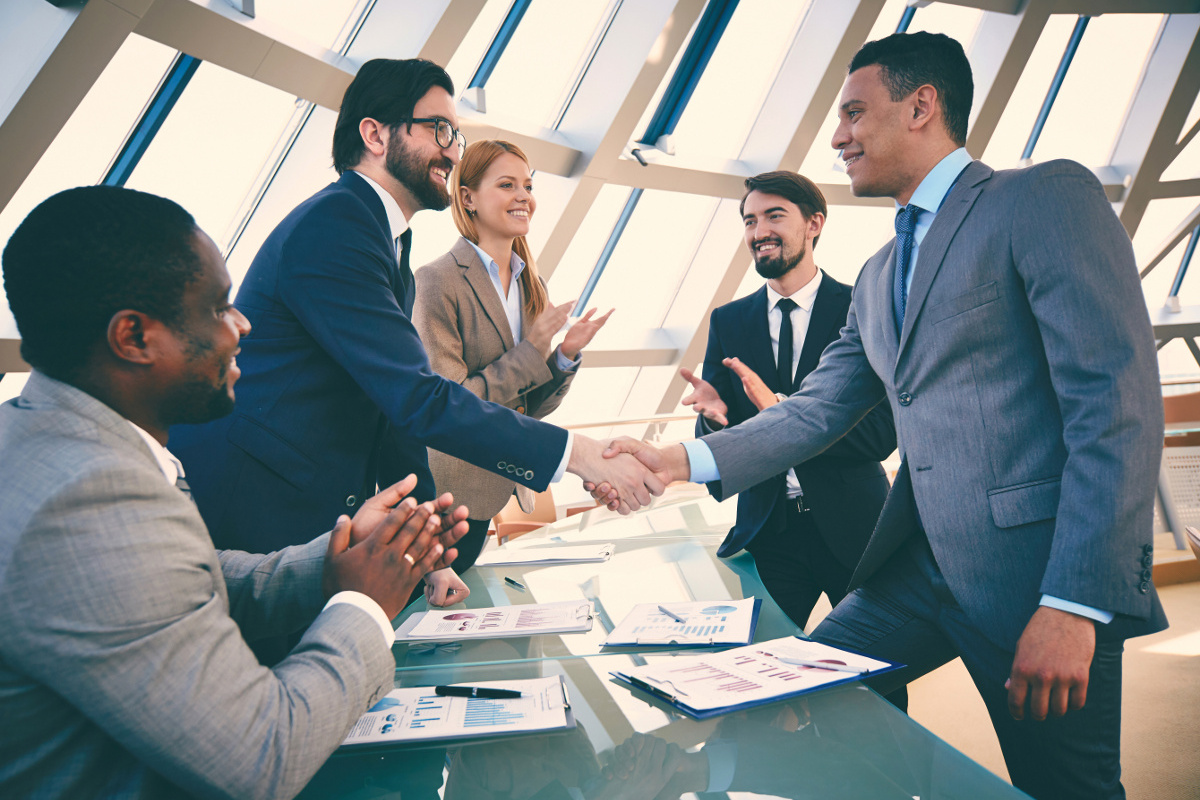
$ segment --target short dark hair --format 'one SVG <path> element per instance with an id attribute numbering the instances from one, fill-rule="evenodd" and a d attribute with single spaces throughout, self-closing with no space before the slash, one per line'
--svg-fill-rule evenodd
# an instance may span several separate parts
<path id="1" fill-rule="evenodd" d="M 947 130 L 952 140 L 959 146 L 965 145 L 973 95 L 973 82 L 970 64 L 960 43 L 947 35 L 925 32 L 894 34 L 878 40 L 865 43 L 853 57 L 848 72 L 852 73 L 863 67 L 878 64 L 881 69 L 881 77 L 893 101 L 898 101 L 908 96 L 921 86 L 927 84 L 936 88 Z"/>
<path id="2" fill-rule="evenodd" d="M 762 193 L 780 196 L 796 205 L 807 220 L 817 212 L 828 218 L 827 203 L 819 187 L 809 179 L 797 173 L 785 170 L 779 170 L 760 174 L 746 179 L 744 183 L 746 189 L 739 207 L 739 213 L 744 214 L 745 201 L 751 192 L 757 191 Z M 819 235 L 812 240 L 814 248 L 819 240 Z"/>
<path id="3" fill-rule="evenodd" d="M 3 278 L 8 302 L 22 338 L 21 355 L 32 366 L 55 377 L 69 378 L 88 362 L 95 344 L 105 338 L 113 314 L 125 308 L 138 310 L 178 330 L 182 323 L 184 290 L 198 277 L 203 267 L 194 244 L 198 229 L 192 216 L 178 204 L 161 197 L 124 188 L 105 186 L 86 186 L 63 191 L 42 202 L 20 224 L 5 247 L 2 258 Z"/>
<path id="4" fill-rule="evenodd" d="M 447 72 L 440 66 L 429 60 L 417 58 L 401 60 L 389 59 L 374 59 L 362 65 L 344 95 L 334 131 L 332 152 L 333 164 L 339 175 L 357 165 L 362 158 L 365 147 L 359 132 L 359 125 L 362 119 L 370 117 L 393 129 L 412 116 L 415 105 L 428 91 L 436 86 L 443 88 L 453 97 L 454 92 L 453 83 Z"/>

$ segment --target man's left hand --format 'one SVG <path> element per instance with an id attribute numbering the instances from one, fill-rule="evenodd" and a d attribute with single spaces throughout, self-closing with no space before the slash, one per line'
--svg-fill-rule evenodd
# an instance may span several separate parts
<path id="1" fill-rule="evenodd" d="M 425 584 L 424 593 L 427 603 L 433 607 L 446 607 L 466 600 L 470 593 L 470 589 L 452 569 L 446 568 L 428 573 L 424 579 Z"/>
<path id="2" fill-rule="evenodd" d="M 736 357 L 722 359 L 723 365 L 732 370 L 741 381 L 746 394 L 759 411 L 779 403 L 779 398 L 766 385 L 758 375 Z"/>
<path id="3" fill-rule="evenodd" d="M 1027 704 L 1033 720 L 1044 720 L 1049 712 L 1062 717 L 1068 709 L 1077 710 L 1085 706 L 1090 667 L 1095 649 L 1095 623 L 1090 619 L 1046 606 L 1039 606 L 1019 639 L 1010 676 L 1007 682 L 1009 712 L 1015 720 L 1024 719 Z"/>

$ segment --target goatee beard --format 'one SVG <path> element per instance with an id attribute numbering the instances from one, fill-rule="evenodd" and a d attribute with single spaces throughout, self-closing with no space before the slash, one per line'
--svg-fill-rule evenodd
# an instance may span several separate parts
<path id="1" fill-rule="evenodd" d="M 806 249 L 802 247 L 794 257 L 786 259 L 782 256 L 762 259 L 755 257 L 755 268 L 759 275 L 765 279 L 778 279 L 792 270 L 803 260 L 806 254 Z M 781 254 L 783 250 L 781 241 L 780 246 Z"/>

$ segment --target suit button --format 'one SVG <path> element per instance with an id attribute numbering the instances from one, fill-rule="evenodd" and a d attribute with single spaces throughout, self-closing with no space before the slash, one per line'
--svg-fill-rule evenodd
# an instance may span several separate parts
<path id="1" fill-rule="evenodd" d="M 898 401 L 900 405 L 906 407 L 910 405 L 912 401 L 912 395 L 907 392 L 903 392 L 898 395 Z"/>
<path id="2" fill-rule="evenodd" d="M 515 473 L 517 468 L 513 465 L 508 465 L 506 471 L 509 474 L 513 474 Z"/>
<path id="3" fill-rule="evenodd" d="M 501 470 L 505 470 L 508 465 L 507 466 L 507 462 L 502 461 L 497 463 L 497 468 Z"/>
<path id="4" fill-rule="evenodd" d="M 1153 566 L 1153 556 L 1148 554 L 1143 557 L 1142 562 L 1142 566 L 1149 568 Z"/>
<path id="5" fill-rule="evenodd" d="M 1141 573 L 1141 577 L 1144 581 L 1148 581 L 1152 578 L 1152 573 L 1150 569 L 1144 569 Z"/>
<path id="6" fill-rule="evenodd" d="M 357 501 L 356 495 L 351 495 L 346 498 L 345 503 L 347 507 L 354 507 Z"/>
<path id="7" fill-rule="evenodd" d="M 1148 593 L 1150 586 L 1149 580 L 1143 580 L 1139 586 L 1139 591 L 1144 594 Z"/>
<path id="8" fill-rule="evenodd" d="M 1146 554 L 1151 554 L 1153 551 L 1153 544 L 1145 544 L 1142 551 Z"/>
<path id="9" fill-rule="evenodd" d="M 519 406 L 515 409 L 517 413 L 521 414 L 525 414 L 526 410 L 525 406 Z"/>
<path id="10" fill-rule="evenodd" d="M 532 480 L 534 477 L 534 470 L 527 470 L 524 475 L 526 480 Z"/>

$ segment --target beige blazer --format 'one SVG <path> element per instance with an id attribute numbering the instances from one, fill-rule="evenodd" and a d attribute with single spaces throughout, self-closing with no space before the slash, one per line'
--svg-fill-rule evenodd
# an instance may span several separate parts
<path id="1" fill-rule="evenodd" d="M 469 241 L 461 237 L 450 251 L 415 272 L 415 299 L 412 318 L 435 372 L 457 382 L 481 398 L 540 419 L 559 406 L 575 374 L 558 369 L 553 353 L 548 360 L 529 342 L 514 343 L 506 314 L 486 268 Z M 502 509 L 515 490 L 522 509 L 532 511 L 534 495 L 530 489 L 430 448 L 429 463 L 438 492 L 450 491 L 458 502 L 467 506 L 472 519 L 489 519 Z M 524 311 L 521 330 L 528 331 L 535 319 Z"/>

